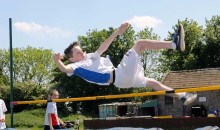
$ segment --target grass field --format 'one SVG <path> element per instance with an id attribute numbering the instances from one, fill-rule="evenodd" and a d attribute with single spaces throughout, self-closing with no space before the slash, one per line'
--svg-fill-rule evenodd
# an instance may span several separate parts
<path id="1" fill-rule="evenodd" d="M 36 110 L 25 111 L 18 113 L 14 113 L 13 120 L 14 128 L 17 130 L 42 130 L 44 125 L 44 121 L 45 111 L 44 109 L 34 109 Z M 64 121 L 76 121 L 76 120 L 79 116 L 80 122 L 80 130 L 83 130 L 83 120 L 86 118 L 91 118 L 89 117 L 84 117 L 86 116 L 75 114 L 77 115 L 70 115 L 66 117 L 59 117 Z M 11 116 L 10 114 L 6 114 L 6 124 L 7 128 L 10 128 L 11 126 Z"/>

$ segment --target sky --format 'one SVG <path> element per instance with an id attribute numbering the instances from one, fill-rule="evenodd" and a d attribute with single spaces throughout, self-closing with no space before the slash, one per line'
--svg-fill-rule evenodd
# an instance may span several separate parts
<path id="1" fill-rule="evenodd" d="M 172 31 L 172 27 L 180 20 L 191 19 L 198 22 L 200 25 L 205 26 L 205 19 L 210 19 L 216 15 L 220 15 L 220 0 L 184 0 L 180 1 L 176 0 L 61 0 L 0 0 L 0 49 L 9 49 L 9 18 L 12 18 L 12 38 L 13 48 L 25 48 L 28 46 L 46 49 L 50 49 L 55 53 L 59 52 L 63 53 L 64 50 L 71 42 L 76 41 L 78 36 L 86 36 L 86 32 L 95 29 L 99 30 L 106 29 L 110 27 L 118 28 L 123 22 L 129 22 L 136 31 L 139 31 L 147 26 L 153 28 L 154 32 L 160 36 L 162 40 L 167 37 L 168 31 Z"/>

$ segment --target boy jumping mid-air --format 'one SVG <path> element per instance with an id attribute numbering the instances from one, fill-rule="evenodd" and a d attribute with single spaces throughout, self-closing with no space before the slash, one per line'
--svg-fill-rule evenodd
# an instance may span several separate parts
<path id="1" fill-rule="evenodd" d="M 124 23 L 114 32 L 112 33 L 110 37 L 106 39 L 94 53 L 90 53 L 86 54 L 81 48 L 78 42 L 74 42 L 67 47 L 64 52 L 66 56 L 71 63 L 66 65 L 62 62 L 63 56 L 59 53 L 53 54 L 53 59 L 56 64 L 61 71 L 67 73 L 68 76 L 76 75 L 80 77 L 89 82 L 94 83 L 101 85 L 106 85 L 113 84 L 117 87 L 121 88 L 136 87 L 145 87 L 149 86 L 158 91 L 165 90 L 165 91 L 174 90 L 169 87 L 164 85 L 158 81 L 154 79 L 145 77 L 143 68 L 141 62 L 140 55 L 147 49 L 152 49 L 156 50 L 161 49 L 171 49 L 181 51 L 185 51 L 184 30 L 182 25 L 179 26 L 177 34 L 174 35 L 173 41 L 161 41 L 142 39 L 138 40 L 135 44 L 124 56 L 119 65 L 115 68 L 112 63 L 108 58 L 100 57 L 108 48 L 117 35 L 122 35 L 126 31 L 129 26 L 129 23 Z M 176 97 L 180 99 L 184 102 L 184 105 L 188 105 L 193 102 L 196 98 L 198 94 L 188 93 L 174 93 L 169 96 Z"/>

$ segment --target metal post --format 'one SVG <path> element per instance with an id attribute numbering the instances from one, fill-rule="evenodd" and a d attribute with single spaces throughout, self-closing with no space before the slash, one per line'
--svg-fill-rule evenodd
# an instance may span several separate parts
<path id="1" fill-rule="evenodd" d="M 10 49 L 10 100 L 12 103 L 13 99 L 13 60 L 12 45 L 12 20 L 13 19 L 9 18 L 9 35 Z M 14 105 L 12 104 L 10 104 L 10 108 L 11 112 L 10 110 L 11 116 L 11 128 L 13 128 L 13 109 Z"/>

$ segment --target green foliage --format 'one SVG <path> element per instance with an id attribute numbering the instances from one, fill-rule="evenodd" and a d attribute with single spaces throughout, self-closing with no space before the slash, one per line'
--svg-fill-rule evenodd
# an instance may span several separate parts
<path id="1" fill-rule="evenodd" d="M 36 127 L 43 128 L 44 122 L 45 110 L 41 109 L 37 109 L 37 110 L 28 111 L 24 111 L 19 113 L 15 113 L 14 116 L 14 125 L 15 129 L 17 127 L 27 128 Z M 8 114 L 6 114 L 6 125 L 9 126 L 10 126 L 10 115 Z"/>
<path id="2" fill-rule="evenodd" d="M 31 128 L 31 130 L 39 130 L 43 129 L 44 123 L 45 113 L 46 113 L 45 109 L 34 109 L 36 110 L 24 111 L 18 113 L 14 113 L 14 127 L 19 130 L 26 130 L 27 128 Z M 78 117 L 80 120 L 80 129 L 83 129 L 83 120 L 85 119 L 92 118 L 89 116 L 85 117 L 84 115 L 80 115 L 78 114 L 72 115 L 72 114 L 65 117 L 59 114 L 59 110 L 58 112 L 59 116 L 64 122 L 67 121 L 76 121 Z M 6 114 L 6 126 L 9 127 L 11 122 L 10 118 L 10 114 Z"/>
<path id="3" fill-rule="evenodd" d="M 39 49 L 28 46 L 27 48 L 14 48 L 13 51 L 13 84 L 14 82 L 13 91 L 13 100 L 16 101 L 24 101 L 42 99 L 46 99 L 47 90 L 52 84 L 48 84 L 50 83 L 53 76 L 52 74 L 55 67 L 55 64 L 51 61 L 52 51 L 50 50 L 39 48 Z M 6 103 L 8 109 L 10 106 L 10 79 L 9 81 L 10 76 L 10 72 L 9 67 L 10 67 L 9 56 L 9 51 L 7 50 L 0 50 L 0 83 L 2 92 L 1 93 L 2 98 Z M 15 111 L 22 111 L 23 109 L 30 108 L 35 108 L 40 107 L 43 105 L 41 104 L 38 104 L 34 105 L 23 105 L 19 107 L 15 107 Z"/>
<path id="4" fill-rule="evenodd" d="M 155 99 L 155 96 L 146 96 L 142 97 L 131 97 L 130 100 L 132 102 L 144 102 L 150 100 Z M 130 88 L 133 90 L 130 92 L 134 93 L 149 92 L 155 91 L 150 87 L 142 87 L 140 88 Z"/>
<path id="5" fill-rule="evenodd" d="M 203 29 L 203 27 L 198 25 L 199 24 L 195 21 L 186 19 L 182 21 L 177 22 L 183 24 L 185 31 L 185 36 L 186 50 L 183 52 L 181 52 L 166 50 L 162 53 L 164 54 L 162 59 L 161 60 L 163 64 L 162 65 L 163 70 L 180 70 L 197 69 L 204 68 L 219 67 L 220 65 L 220 54 L 219 56 L 220 48 L 220 42 L 219 38 L 220 32 L 220 17 L 218 16 L 213 16 L 211 20 L 206 20 L 206 29 Z M 177 29 L 178 25 L 173 26 L 175 33 Z M 171 34 L 173 33 L 169 32 L 170 36 L 168 39 L 171 39 Z"/>
<path id="6" fill-rule="evenodd" d="M 198 52 L 203 46 L 202 42 L 201 42 L 203 38 L 203 33 L 202 26 L 199 26 L 197 22 L 192 20 L 188 20 L 186 17 L 185 21 L 180 21 L 177 23 L 181 23 L 184 27 L 185 32 L 185 36 L 186 50 L 183 52 L 174 51 L 170 50 L 165 50 L 163 53 L 163 57 L 161 58 L 163 69 L 164 70 L 179 70 L 190 69 L 194 69 L 198 67 L 198 61 L 197 63 L 199 57 L 196 52 Z M 176 33 L 178 29 L 178 24 L 173 27 L 174 31 L 174 33 Z M 169 36 L 168 40 L 171 40 L 172 34 L 173 33 L 169 32 L 170 36 Z"/>
<path id="7" fill-rule="evenodd" d="M 7 67 L 8 69 L 7 62 L 8 64 L 8 59 L 7 61 L 4 55 L 6 52 L 6 50 L 1 50 L 0 48 L 0 64 L 1 62 L 0 67 L 0 85 L 10 84 L 9 83 L 9 77 L 7 77 L 5 76 L 3 71 L 5 67 L 6 68 Z"/>
<path id="8" fill-rule="evenodd" d="M 51 61 L 52 52 L 51 50 L 39 48 L 39 49 L 28 46 L 27 48 L 14 48 L 13 51 L 13 78 L 14 82 L 30 82 L 30 81 L 40 85 L 42 84 L 46 84 L 50 83 L 51 79 L 53 78 L 52 75 L 55 64 Z M 5 79 L 9 79 L 10 75 L 9 70 L 10 64 L 9 59 L 10 56 L 9 51 L 5 50 L 0 50 L 1 55 L 0 58 L 0 64 L 1 62 L 0 69 L 1 71 L 0 76 L 1 82 L 9 84 L 9 81 L 6 82 Z"/>
<path id="9" fill-rule="evenodd" d="M 46 88 L 39 85 L 38 85 L 31 83 L 15 83 L 13 89 L 13 100 L 16 101 L 22 101 L 37 100 L 41 100 L 46 99 L 47 91 L 47 89 Z M 10 87 L 8 86 L 2 86 L 1 89 L 1 97 L 5 102 L 8 109 L 10 108 Z M 14 109 L 15 112 L 21 111 L 25 109 L 37 108 L 40 107 L 44 106 L 44 104 L 33 104 L 31 105 L 25 105 L 15 106 Z"/>
<path id="10" fill-rule="evenodd" d="M 206 63 L 204 67 L 219 67 L 220 65 L 220 54 L 219 56 L 220 48 L 220 16 L 214 16 L 210 19 L 212 20 L 206 20 L 206 25 L 205 34 L 205 38 L 206 48 L 205 46 L 203 53 L 204 51 L 203 59 L 204 57 L 204 62 Z"/>
<path id="11" fill-rule="evenodd" d="M 143 69 L 144 67 L 146 77 L 150 77 L 158 80 L 161 79 L 162 75 L 162 73 L 158 69 L 160 64 L 159 59 L 161 55 L 161 50 L 145 50 L 145 51 L 142 55 L 141 57 L 143 65 Z M 153 29 L 151 28 L 146 27 L 146 28 L 139 32 L 137 34 L 135 39 L 147 39 L 156 40 L 160 40 L 160 38 L 157 34 L 153 33 Z"/>

